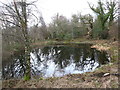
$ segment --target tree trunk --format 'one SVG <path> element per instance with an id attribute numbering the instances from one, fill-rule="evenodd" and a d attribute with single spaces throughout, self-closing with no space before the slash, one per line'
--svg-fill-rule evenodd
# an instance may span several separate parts
<path id="1" fill-rule="evenodd" d="M 25 75 L 24 79 L 26 80 L 30 80 L 31 78 L 31 73 L 30 60 L 30 46 L 28 41 L 24 42 L 26 43 L 25 46 L 25 54 L 26 66 Z"/>
<path id="2" fill-rule="evenodd" d="M 26 2 L 23 2 L 22 11 L 24 19 L 24 23 L 22 29 L 23 27 L 23 32 L 25 43 L 25 53 L 26 67 L 25 75 L 24 79 L 26 80 L 30 80 L 31 78 L 31 73 L 30 60 L 30 41 L 27 29 L 27 17 L 26 6 Z"/>
<path id="3" fill-rule="evenodd" d="M 27 80 L 29 80 L 31 78 L 31 74 L 30 61 L 30 42 L 27 28 L 27 18 L 26 5 L 26 0 L 21 0 L 21 6 L 22 10 L 21 14 L 22 14 L 21 16 L 16 3 L 15 0 L 14 0 L 14 4 L 17 16 L 19 20 L 22 31 L 24 37 L 24 41 L 25 53 L 26 67 L 24 79 Z"/>

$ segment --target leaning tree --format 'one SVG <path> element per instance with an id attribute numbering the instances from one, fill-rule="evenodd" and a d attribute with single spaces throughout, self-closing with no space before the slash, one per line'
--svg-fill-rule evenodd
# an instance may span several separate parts
<path id="1" fill-rule="evenodd" d="M 111 1 L 113 0 L 109 1 L 106 1 L 106 4 L 104 3 L 100 0 L 98 2 L 98 3 L 97 7 L 94 7 L 94 4 L 92 7 L 89 3 L 89 6 L 93 12 L 95 12 L 97 16 L 97 18 L 99 22 L 101 30 L 100 37 L 103 38 L 107 38 L 108 32 L 109 31 L 105 31 L 109 29 L 106 29 L 106 26 L 108 22 L 110 26 L 111 24 L 114 20 L 116 14 L 117 8 L 116 9 L 117 3 L 116 1 Z"/>

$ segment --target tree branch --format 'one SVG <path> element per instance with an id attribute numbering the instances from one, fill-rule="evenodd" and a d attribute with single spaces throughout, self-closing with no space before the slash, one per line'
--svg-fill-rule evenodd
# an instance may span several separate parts
<path id="1" fill-rule="evenodd" d="M 20 27 L 19 25 L 11 21 L 2 19 L 0 18 L 1 21 L 5 21 L 17 26 Z"/>

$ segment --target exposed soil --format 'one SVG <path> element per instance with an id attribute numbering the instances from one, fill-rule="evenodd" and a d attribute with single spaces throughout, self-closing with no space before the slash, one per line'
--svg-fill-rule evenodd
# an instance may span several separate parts
<path id="1" fill-rule="evenodd" d="M 46 78 L 35 79 L 27 81 L 21 80 L 3 80 L 3 88 L 118 88 L 119 85 L 118 78 L 120 76 L 118 72 L 118 42 L 116 41 L 114 42 L 106 40 L 93 40 L 95 41 L 90 40 L 89 41 L 85 41 L 85 43 L 91 43 L 95 44 L 91 47 L 97 48 L 99 50 L 104 50 L 108 52 L 111 56 L 111 62 L 109 64 L 102 66 L 94 71 L 95 72 L 89 72 L 82 74 L 78 74 L 66 75 L 62 77 L 53 77 L 45 79 Z M 75 40 L 71 42 L 82 42 L 79 40 Z M 39 45 L 38 43 L 37 45 Z"/>
<path id="2" fill-rule="evenodd" d="M 62 77 L 58 77 L 43 79 L 37 79 L 28 81 L 20 80 L 9 80 L 3 81 L 3 87 L 8 88 L 118 88 L 118 76 L 114 75 L 111 74 L 111 75 L 104 76 L 105 73 L 108 73 L 106 72 L 88 72 L 90 73 L 81 74 L 77 74 L 67 75 Z"/>

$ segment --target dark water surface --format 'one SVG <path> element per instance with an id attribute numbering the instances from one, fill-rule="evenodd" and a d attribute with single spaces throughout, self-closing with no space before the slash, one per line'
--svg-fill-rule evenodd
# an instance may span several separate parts
<path id="1" fill-rule="evenodd" d="M 93 71 L 98 67 L 99 67 L 104 64 L 106 64 L 110 61 L 110 57 L 109 56 L 105 51 L 100 51 L 102 52 L 95 50 L 97 49 L 91 48 L 89 47 L 92 45 L 86 44 L 74 44 L 72 45 L 55 45 L 47 46 L 43 48 L 39 48 L 35 49 L 30 53 L 31 57 L 31 67 L 32 77 L 34 77 L 38 78 L 42 76 L 43 77 L 54 77 L 52 76 L 59 77 L 68 74 L 75 74 L 87 72 Z M 22 56 L 22 54 L 16 57 L 14 57 L 7 63 L 5 65 L 3 61 L 3 70 L 2 68 L 3 79 L 15 78 L 19 78 L 23 77 L 25 70 L 26 67 L 25 66 L 24 53 Z"/>

